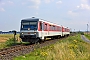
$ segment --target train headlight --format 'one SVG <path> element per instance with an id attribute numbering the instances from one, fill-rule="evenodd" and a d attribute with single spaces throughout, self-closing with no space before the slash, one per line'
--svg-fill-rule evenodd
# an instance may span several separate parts
<path id="1" fill-rule="evenodd" d="M 36 32 L 33 33 L 36 34 Z"/>
<path id="2" fill-rule="evenodd" d="M 21 34 L 23 34 L 22 32 Z"/>

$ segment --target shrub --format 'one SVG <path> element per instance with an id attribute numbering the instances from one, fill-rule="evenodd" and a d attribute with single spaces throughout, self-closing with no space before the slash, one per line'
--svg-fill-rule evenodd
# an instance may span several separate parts
<path id="1" fill-rule="evenodd" d="M 16 45 L 14 44 L 18 41 L 13 39 L 15 38 L 10 38 L 5 42 L 6 44 L 6 46 L 11 46 Z"/>

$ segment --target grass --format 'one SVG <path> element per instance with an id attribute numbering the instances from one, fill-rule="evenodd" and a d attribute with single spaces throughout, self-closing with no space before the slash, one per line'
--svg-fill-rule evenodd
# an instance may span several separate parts
<path id="1" fill-rule="evenodd" d="M 14 36 L 13 34 L 0 34 L 0 38 L 3 38 L 4 39 L 6 38 L 6 40 L 10 38 L 13 38 Z M 16 35 L 16 37 L 19 37 L 19 34 Z M 0 40 L 1 40 L 1 39 Z"/>
<path id="2" fill-rule="evenodd" d="M 4 42 L 8 40 L 9 38 L 13 38 L 15 36 L 12 34 L 0 34 L 0 42 Z M 18 40 L 20 40 L 19 35 L 18 33 L 16 36 L 17 41 Z"/>
<path id="3" fill-rule="evenodd" d="M 90 41 L 90 34 L 85 34 L 85 35 Z"/>
<path id="4" fill-rule="evenodd" d="M 8 46 L 6 45 L 11 45 L 12 42 L 13 44 L 13 39 L 12 41 L 13 37 L 13 34 L 0 34 L 0 49 L 5 48 Z M 16 35 L 16 41 L 17 39 L 19 43 L 21 40 L 19 37 L 19 34 Z"/>
<path id="5" fill-rule="evenodd" d="M 78 35 L 71 37 L 66 38 L 68 39 L 64 39 L 60 41 L 53 45 L 48 46 L 37 49 L 36 49 L 32 52 L 28 54 L 17 57 L 14 58 L 14 60 L 89 60 L 90 58 L 90 50 L 89 46 L 90 48 L 90 44 L 84 42 L 81 38 L 79 34 Z"/>
<path id="6" fill-rule="evenodd" d="M 0 43 L 0 49 L 2 49 L 6 47 L 6 44 L 4 43 Z"/>
<path id="7" fill-rule="evenodd" d="M 0 34 L 0 37 L 13 37 L 13 34 Z"/>

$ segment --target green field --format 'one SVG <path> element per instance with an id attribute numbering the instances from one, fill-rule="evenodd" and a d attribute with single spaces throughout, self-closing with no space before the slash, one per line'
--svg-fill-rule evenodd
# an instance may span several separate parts
<path id="1" fill-rule="evenodd" d="M 90 41 L 90 34 L 85 34 L 85 35 Z"/>
<path id="2" fill-rule="evenodd" d="M 34 49 L 34 51 L 28 54 L 17 57 L 14 58 L 14 60 L 90 60 L 90 44 L 84 42 L 81 38 L 79 34 L 78 35 L 69 37 L 56 43 L 56 44 L 44 47 L 38 49 Z"/>

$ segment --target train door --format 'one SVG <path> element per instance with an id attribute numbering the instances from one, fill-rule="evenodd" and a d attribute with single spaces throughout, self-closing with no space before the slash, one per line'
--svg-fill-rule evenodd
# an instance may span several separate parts
<path id="1" fill-rule="evenodd" d="M 62 33 L 62 37 L 64 34 L 63 35 L 64 30 L 63 32 L 63 27 L 61 27 Z"/>
<path id="2" fill-rule="evenodd" d="M 40 31 L 41 39 L 44 40 L 44 23 L 42 22 L 40 22 Z"/>
<path id="3" fill-rule="evenodd" d="M 44 40 L 44 22 L 42 22 L 42 30 L 41 37 L 42 35 L 42 40 Z"/>
<path id="4" fill-rule="evenodd" d="M 65 36 L 65 29 L 66 28 L 62 27 L 62 36 Z"/>

